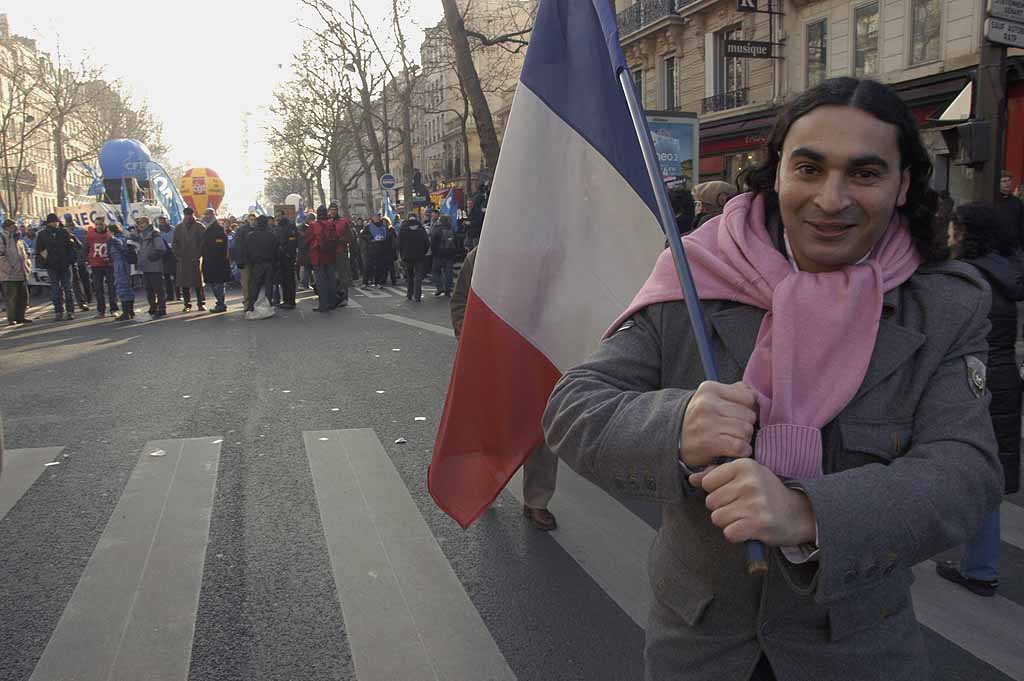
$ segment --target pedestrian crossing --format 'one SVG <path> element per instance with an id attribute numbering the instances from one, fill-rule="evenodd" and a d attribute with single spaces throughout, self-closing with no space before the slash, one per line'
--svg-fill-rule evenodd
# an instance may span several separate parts
<path id="1" fill-rule="evenodd" d="M 518 643 L 479 610 L 479 598 L 471 595 L 465 571 L 454 570 L 453 555 L 443 549 L 406 481 L 373 429 L 304 431 L 292 446 L 305 452 L 327 557 L 344 621 L 344 643 L 351 649 L 356 681 L 517 680 Z M 31 680 L 188 679 L 223 440 L 218 436 L 146 442 L 129 479 L 31 675 Z M 549 507 L 559 520 L 559 529 L 547 535 L 531 533 L 532 540 L 569 556 L 620 612 L 612 617 L 626 618 L 642 631 L 650 599 L 646 557 L 656 531 L 633 511 L 561 462 L 556 493 Z M 914 603 L 919 620 L 949 643 L 999 672 L 985 678 L 1024 680 L 1024 606 L 1008 598 L 981 599 L 936 577 L 931 561 L 915 567 Z M 0 485 L 0 523 L 46 470 L 60 471 L 62 447 L 7 450 Z M 1024 550 L 1024 509 L 1007 502 L 1002 505 L 1004 543 Z M 522 501 L 521 471 L 506 489 L 516 504 L 515 521 Z M 498 500 L 496 513 L 488 513 L 478 524 L 507 523 Z M 553 645 L 568 650 L 575 644 L 572 631 L 563 631 Z M 502 590 L 501 573 L 483 573 L 489 589 Z M 519 593 L 513 599 L 530 599 L 530 593 Z"/>

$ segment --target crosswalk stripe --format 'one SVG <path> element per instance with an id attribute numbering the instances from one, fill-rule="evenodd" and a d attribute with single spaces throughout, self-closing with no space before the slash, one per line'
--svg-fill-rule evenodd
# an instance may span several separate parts
<path id="1" fill-rule="evenodd" d="M 927 561 L 912 568 L 916 579 L 912 589 L 915 611 L 918 621 L 1013 679 L 1019 681 L 1024 680 L 1024 607 L 998 595 L 992 598 L 979 598 L 961 587 L 951 584 L 937 575 L 932 561 Z"/>
<path id="2" fill-rule="evenodd" d="M 639 627 L 646 628 L 651 594 L 647 570 L 647 557 L 656 533 L 654 529 L 602 490 L 579 475 L 572 468 L 560 461 L 557 480 L 557 490 L 548 507 L 559 521 L 559 528 L 550 534 L 580 565 Z M 522 487 L 522 469 L 519 470 L 506 488 L 520 503 L 524 502 Z"/>
<path id="3" fill-rule="evenodd" d="M 305 432 L 304 438 L 330 559 L 358 681 L 435 681 L 515 680 L 511 669 L 421 515 L 413 499 L 373 430 L 371 429 Z"/>
<path id="4" fill-rule="evenodd" d="M 454 331 L 450 328 L 394 314 L 377 314 L 372 316 L 374 316 L 428 331 L 450 337 L 454 337 Z"/>
<path id="5" fill-rule="evenodd" d="M 0 476 L 0 521 L 4 518 L 11 509 L 36 481 L 45 469 L 45 464 L 56 460 L 64 447 L 50 447 L 48 448 L 14 449 L 4 450 L 3 472 Z"/>
<path id="6" fill-rule="evenodd" d="M 30 680 L 75 679 L 79 681 L 108 681 L 112 679 L 160 679 L 166 681 L 185 681 L 188 677 L 192 644 L 220 454 L 220 440 L 199 438 L 148 442 L 66 608 Z M 164 456 L 150 455 L 163 450 Z"/>
<path id="7" fill-rule="evenodd" d="M 371 298 L 390 298 L 391 294 L 381 289 L 370 288 L 364 289 L 359 287 L 358 294 L 364 296 Z"/>
<path id="8" fill-rule="evenodd" d="M 1000 531 L 1002 540 L 1019 548 L 1024 549 L 1024 508 L 1007 502 L 1003 502 L 1000 509 L 1001 519 L 1001 526 Z"/>

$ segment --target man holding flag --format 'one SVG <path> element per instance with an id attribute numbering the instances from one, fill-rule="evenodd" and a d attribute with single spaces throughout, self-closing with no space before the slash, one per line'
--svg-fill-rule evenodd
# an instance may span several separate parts
<path id="1" fill-rule="evenodd" d="M 465 526 L 478 517 L 541 438 L 536 420 L 543 403 L 547 445 L 588 477 L 620 492 L 661 501 L 664 515 L 650 558 L 652 605 L 644 650 L 647 681 L 932 679 L 923 638 L 910 598 L 911 566 L 969 538 L 1000 500 L 1001 478 L 985 388 L 987 293 L 975 272 L 945 259 L 932 220 L 931 164 L 912 115 L 892 88 L 849 78 L 826 81 L 786 105 L 769 139 L 767 159 L 723 213 L 686 239 L 689 264 L 676 242 L 639 287 L 663 239 L 656 227 L 668 201 L 651 183 L 619 80 L 625 67 L 612 12 L 606 0 L 541 0 L 497 169 L 452 378 L 428 479 L 437 504 Z M 745 541 L 767 544 L 767 574 L 746 574 Z M 703 348 L 719 360 L 722 380 L 705 380 Z M 697 284 L 688 298 L 674 267 L 683 264 Z M 710 317 L 713 335 L 692 320 L 697 307 Z"/>

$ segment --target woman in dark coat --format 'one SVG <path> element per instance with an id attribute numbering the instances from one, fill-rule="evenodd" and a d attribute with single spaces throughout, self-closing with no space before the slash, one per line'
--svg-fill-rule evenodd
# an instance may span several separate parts
<path id="1" fill-rule="evenodd" d="M 1004 470 L 1006 495 L 1020 490 L 1020 464 L 1022 380 L 1015 361 L 1015 347 L 1018 325 L 1016 302 L 1024 299 L 1023 263 L 1015 251 L 1016 235 L 999 221 L 993 207 L 977 201 L 954 209 L 949 225 L 949 243 L 953 256 L 974 266 L 984 275 L 991 288 L 992 302 L 989 317 L 992 326 L 988 336 L 989 355 L 987 368 L 967 366 L 968 376 L 980 390 L 987 386 L 991 394 L 990 414 L 999 448 L 999 456 Z M 1000 550 L 1000 518 L 998 508 L 968 544 L 959 567 L 951 561 L 943 561 L 936 566 L 940 575 L 982 596 L 993 596 L 998 585 L 998 562 Z"/>
<path id="2" fill-rule="evenodd" d="M 231 266 L 228 248 L 228 240 L 223 228 L 218 221 L 213 221 L 204 231 L 201 251 L 202 257 L 202 277 L 211 287 L 217 302 L 211 313 L 218 313 L 227 311 L 224 289 L 225 283 L 230 282 L 232 278 Z"/>

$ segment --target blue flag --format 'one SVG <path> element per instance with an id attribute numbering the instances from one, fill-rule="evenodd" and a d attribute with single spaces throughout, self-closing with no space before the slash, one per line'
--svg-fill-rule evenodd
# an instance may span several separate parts
<path id="1" fill-rule="evenodd" d="M 130 213 L 130 205 L 127 184 L 124 178 L 121 179 L 121 207 L 122 219 L 121 224 L 126 227 L 129 225 Z"/>
<path id="2" fill-rule="evenodd" d="M 441 214 L 449 216 L 452 226 L 453 231 L 458 232 L 459 230 L 458 215 L 458 209 L 454 200 L 454 190 L 450 190 L 440 207 Z"/>
<path id="3" fill-rule="evenodd" d="M 146 172 L 152 188 L 156 197 L 168 215 L 169 220 L 172 225 L 178 225 L 183 219 L 185 203 L 176 185 L 171 179 L 161 165 L 150 160 L 146 165 Z"/>
<path id="4" fill-rule="evenodd" d="M 390 192 L 385 192 L 383 208 L 383 213 L 391 222 L 396 231 L 399 229 L 399 222 L 392 203 Z"/>

